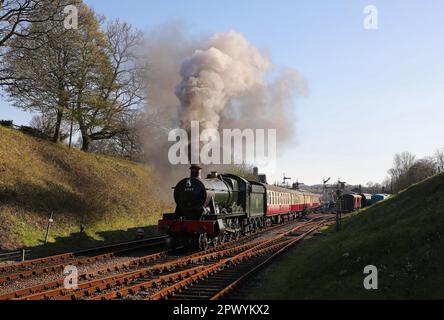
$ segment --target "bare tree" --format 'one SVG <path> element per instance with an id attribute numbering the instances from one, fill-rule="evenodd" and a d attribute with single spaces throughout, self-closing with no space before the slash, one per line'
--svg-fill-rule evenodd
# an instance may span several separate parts
<path id="1" fill-rule="evenodd" d="M 366 183 L 366 187 L 369 192 L 373 193 L 377 192 L 376 191 L 375 185 L 377 184 L 371 181 L 370 181 Z"/>
<path id="2" fill-rule="evenodd" d="M 437 172 L 436 164 L 432 158 L 425 158 L 417 161 L 412 165 L 406 173 L 406 180 L 410 186 L 411 185 L 421 181 L 436 174 Z"/>
<path id="3" fill-rule="evenodd" d="M 13 1 L 7 0 L 7 6 L 13 11 L 13 4 L 28 17 L 24 21 L 20 14 L 16 19 L 17 25 L 7 38 L 7 49 L 3 52 L 0 74 L 8 84 L 5 91 L 15 106 L 25 110 L 38 112 L 52 128 L 54 142 L 61 142 L 61 129 L 66 120 L 79 129 L 82 139 L 82 150 L 87 151 L 92 141 L 114 139 L 113 147 L 119 142 L 122 148 L 135 149 L 135 134 L 133 128 L 132 118 L 145 99 L 144 76 L 145 68 L 138 63 L 137 49 L 142 42 L 142 33 L 123 22 L 115 21 L 108 24 L 105 31 L 101 31 L 102 20 L 80 0 L 75 2 L 79 13 L 79 28 L 66 30 L 63 24 L 64 12 L 60 8 L 74 2 L 69 0 Z M 51 16 L 44 14 L 49 7 Z M 131 154 L 136 151 L 125 150 Z M 42 8 L 43 4 L 49 6 Z"/>
<path id="4" fill-rule="evenodd" d="M 51 21 L 59 24 L 63 24 L 63 8 L 70 4 L 77 4 L 81 0 L 2 0 L 0 3 L 0 62 L 7 52 L 14 49 L 18 45 L 17 41 L 13 46 L 12 40 L 20 38 L 20 44 L 18 48 L 32 50 L 39 48 L 45 44 L 45 39 L 44 34 L 50 30 L 39 28 L 30 28 L 30 25 L 46 24 Z M 11 69 L 7 68 L 5 64 L 1 63 L 0 72 L 0 87 L 14 84 L 16 78 Z M 25 40 L 31 40 L 29 43 Z"/>
<path id="5" fill-rule="evenodd" d="M 408 152 L 403 152 L 401 153 L 395 154 L 394 159 L 394 164 L 393 168 L 389 169 L 388 172 L 391 178 L 394 190 L 398 191 L 410 185 L 409 181 L 407 180 L 406 173 L 411 167 L 415 162 L 415 156 Z"/>
<path id="6" fill-rule="evenodd" d="M 389 182 L 394 191 L 399 191 L 404 189 L 415 183 L 419 182 L 434 175 L 440 170 L 436 160 L 436 155 L 434 158 L 430 157 L 422 158 L 424 159 L 415 160 L 415 156 L 407 152 L 402 152 L 404 153 L 394 155 L 394 167 L 389 170 L 390 178 L 383 184 L 388 185 Z"/>
<path id="7" fill-rule="evenodd" d="M 11 41 L 12 50 L 8 51 L 4 57 L 5 64 L 10 71 L 15 82 L 6 88 L 6 92 L 16 107 L 29 111 L 35 111 L 41 114 L 51 115 L 55 117 L 53 138 L 54 142 L 61 142 L 61 128 L 65 115 L 71 114 L 75 91 L 78 80 L 73 76 L 84 63 L 91 64 L 96 64 L 95 59 L 99 60 L 95 52 L 101 50 L 97 48 L 100 35 L 98 22 L 92 12 L 86 6 L 78 4 L 79 14 L 79 23 L 82 28 L 66 30 L 58 18 L 41 23 L 27 25 L 28 33 L 41 35 L 38 40 L 15 38 Z M 93 48 L 93 52 L 82 55 L 78 54 L 84 47 Z M 82 37 L 83 33 L 91 35 L 86 44 Z M 37 46 L 39 42 L 44 42 L 44 46 Z M 68 0 L 65 0 L 65 3 L 72 3 Z M 59 16 L 64 16 L 62 11 Z M 35 46 L 33 50 L 28 49 Z"/>
<path id="8" fill-rule="evenodd" d="M 408 152 L 404 152 L 396 154 L 395 153 L 394 160 L 394 170 L 398 175 L 406 172 L 415 162 L 415 155 L 412 154 Z"/>
<path id="9" fill-rule="evenodd" d="M 438 172 L 444 172 L 444 148 L 442 148 L 435 151 L 434 157 L 436 164 Z"/>
<path id="10" fill-rule="evenodd" d="M 393 186 L 392 181 L 390 177 L 386 177 L 382 183 L 382 186 L 386 192 L 393 193 Z"/>
<path id="11" fill-rule="evenodd" d="M 45 137 L 53 137 L 56 125 L 55 121 L 56 115 L 49 113 L 42 113 L 41 115 L 37 115 L 32 118 L 29 125 L 33 128 L 43 133 Z M 61 141 L 69 137 L 69 131 L 68 124 L 65 122 L 61 129 Z"/>
<path id="12" fill-rule="evenodd" d="M 32 118 L 29 125 L 33 128 L 38 130 L 45 134 L 47 136 L 52 136 L 54 132 L 54 127 L 55 125 L 53 116 L 48 114 L 43 114 L 41 115 L 37 115 Z"/>
<path id="13" fill-rule="evenodd" d="M 140 107 L 145 98 L 145 91 L 143 77 L 144 67 L 140 66 L 136 52 L 142 40 L 142 34 L 127 24 L 119 21 L 115 21 L 108 24 L 105 35 L 104 53 L 108 59 L 97 68 L 81 68 L 78 79 L 85 79 L 85 75 L 91 72 L 97 76 L 94 87 L 89 86 L 92 82 L 79 85 L 78 96 L 75 114 L 82 136 L 82 150 L 87 151 L 92 141 L 110 139 L 118 135 L 123 136 L 127 134 L 128 130 L 125 120 L 131 118 L 133 111 Z"/>
<path id="14" fill-rule="evenodd" d="M 98 153 L 107 154 L 126 158 L 135 161 L 140 161 L 144 160 L 144 154 L 143 145 L 141 141 L 141 130 L 143 127 L 143 120 L 144 114 L 139 110 L 134 110 L 133 112 L 124 114 L 124 119 L 120 120 L 124 129 L 109 139 L 97 140 L 93 143 L 92 143 L 90 151 Z"/>

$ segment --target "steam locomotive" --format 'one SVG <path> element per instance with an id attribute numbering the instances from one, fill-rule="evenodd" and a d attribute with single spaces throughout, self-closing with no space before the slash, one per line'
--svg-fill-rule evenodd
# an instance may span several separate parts
<path id="1" fill-rule="evenodd" d="M 247 180 L 242 177 L 231 174 L 220 174 L 213 171 L 205 179 L 201 177 L 201 167 L 194 165 L 190 168 L 190 177 L 185 178 L 178 182 L 174 189 L 174 198 L 176 205 L 175 213 L 165 213 L 158 225 L 160 233 L 169 235 L 172 241 L 171 246 L 197 247 L 204 251 L 211 245 L 215 246 L 231 240 L 238 239 L 241 235 L 249 233 L 281 221 L 294 219 L 308 211 L 317 210 L 320 206 L 320 195 L 297 190 L 273 186 L 263 183 Z"/>

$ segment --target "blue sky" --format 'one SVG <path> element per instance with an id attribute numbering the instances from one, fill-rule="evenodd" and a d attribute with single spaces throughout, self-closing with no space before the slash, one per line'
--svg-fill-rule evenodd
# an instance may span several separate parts
<path id="1" fill-rule="evenodd" d="M 296 68 L 308 82 L 310 96 L 298 100 L 296 113 L 297 131 L 295 141 L 279 159 L 279 168 L 271 179 L 281 179 L 282 173 L 307 183 L 319 183 L 325 177 L 340 178 L 351 183 L 363 183 L 382 180 L 391 164 L 394 152 L 411 151 L 419 157 L 431 155 L 436 148 L 443 147 L 444 89 L 444 1 L 381 1 L 337 0 L 333 1 L 261 0 L 176 1 L 108 0 L 91 0 L 86 2 L 108 18 L 120 18 L 144 30 L 173 21 L 184 21 L 192 32 L 208 34 L 224 31 L 235 30 L 242 33 L 256 46 L 268 50 L 275 65 Z M 379 30 L 367 30 L 362 27 L 364 6 L 374 4 L 379 10 Z M 0 102 L 0 119 L 13 119 L 18 123 L 27 123 L 31 117 Z"/>

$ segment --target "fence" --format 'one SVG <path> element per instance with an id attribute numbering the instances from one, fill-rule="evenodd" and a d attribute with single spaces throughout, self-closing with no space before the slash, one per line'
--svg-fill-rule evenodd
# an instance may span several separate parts
<path id="1" fill-rule="evenodd" d="M 28 256 L 29 256 L 31 252 L 30 250 L 22 249 L 22 250 L 11 252 L 4 253 L 0 253 L 0 262 L 3 261 L 25 261 Z"/>

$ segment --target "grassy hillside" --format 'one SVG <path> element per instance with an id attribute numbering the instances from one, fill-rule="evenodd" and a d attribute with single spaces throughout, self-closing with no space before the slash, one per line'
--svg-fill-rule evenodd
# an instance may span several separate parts
<path id="1" fill-rule="evenodd" d="M 112 241 L 122 234 L 116 231 L 141 226 L 154 225 L 164 209 L 164 205 L 157 199 L 158 189 L 156 182 L 148 168 L 128 161 L 86 153 L 33 138 L 12 130 L 0 127 L 0 248 L 11 249 L 23 246 L 40 246 L 44 237 L 49 214 L 53 211 L 54 219 L 49 240 L 63 242 L 66 246 L 75 245 L 77 240 L 85 238 L 96 241 Z M 86 235 L 78 235 L 82 221 L 85 225 Z M 82 241 L 87 244 L 92 241 Z"/>
<path id="2" fill-rule="evenodd" d="M 344 221 L 342 231 L 336 233 L 333 227 L 326 231 L 327 237 L 316 237 L 308 240 L 302 245 L 291 250 L 278 262 L 264 271 L 264 275 L 254 281 L 260 282 L 249 298 L 280 299 L 354 299 L 358 298 L 381 299 L 444 299 L 444 174 L 426 180 L 381 203 L 360 212 Z M 364 277 L 363 270 L 366 265 L 375 265 L 379 271 L 379 290 L 364 290 L 363 283 Z"/>

